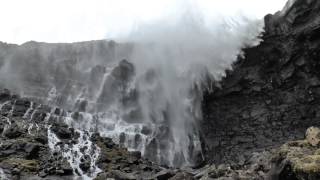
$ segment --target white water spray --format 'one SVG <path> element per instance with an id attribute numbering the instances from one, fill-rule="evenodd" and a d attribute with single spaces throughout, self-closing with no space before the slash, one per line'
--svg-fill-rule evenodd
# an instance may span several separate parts
<path id="1" fill-rule="evenodd" d="M 171 166 L 193 165 L 202 155 L 198 125 L 202 118 L 201 105 L 203 89 L 209 87 L 207 79 L 218 80 L 223 77 L 226 69 L 230 69 L 243 47 L 258 43 L 257 37 L 262 29 L 262 22 L 248 19 L 242 16 L 226 17 L 218 15 L 206 19 L 197 9 L 195 5 L 187 1 L 186 5 L 181 12 L 176 12 L 150 24 L 139 24 L 128 36 L 116 37 L 119 43 L 102 41 L 68 44 L 50 44 L 30 42 L 18 47 L 8 56 L 4 58 L 4 62 L 0 69 L 0 86 L 9 88 L 14 91 L 39 102 L 59 107 L 75 112 L 80 112 L 80 118 L 66 118 L 67 123 L 72 127 L 89 132 L 97 131 L 102 135 L 107 136 L 133 150 L 140 150 L 146 158 Z M 25 115 L 25 119 L 32 119 L 39 107 L 30 107 Z M 52 113 L 48 113 L 45 122 L 50 120 Z"/>
<path id="2" fill-rule="evenodd" d="M 84 180 L 90 180 L 96 177 L 101 171 L 96 165 L 96 163 L 99 157 L 100 151 L 99 147 L 93 144 L 90 139 L 92 133 L 85 131 L 80 130 L 76 130 L 80 135 L 77 143 L 70 146 L 66 144 L 65 144 L 64 148 L 57 145 L 57 144 L 62 141 L 56 136 L 54 132 L 51 131 L 51 127 L 49 126 L 47 131 L 48 137 L 48 145 L 52 152 L 61 152 L 63 157 L 68 161 L 74 172 L 75 179 L 79 176 Z M 80 167 L 81 162 L 83 158 L 89 158 L 90 167 L 87 173 L 83 172 L 81 168 Z"/>
<path id="3" fill-rule="evenodd" d="M 194 159 L 201 154 L 200 136 L 198 126 L 202 118 L 201 104 L 202 98 L 202 92 L 205 88 L 209 88 L 208 79 L 215 80 L 220 80 L 224 75 L 226 69 L 230 69 L 233 63 L 241 53 L 241 48 L 259 43 L 258 35 L 262 30 L 262 26 L 261 22 L 249 20 L 241 16 L 224 18 L 220 16 L 215 16 L 211 19 L 206 19 L 197 9 L 193 1 L 187 1 L 186 6 L 182 11 L 175 14 L 174 18 L 170 17 L 148 24 L 140 25 L 127 37 L 120 38 L 119 41 L 130 42 L 134 45 L 132 52 L 129 57 L 130 61 L 134 64 L 136 69 L 135 86 L 139 94 L 139 104 L 141 107 L 143 123 L 152 124 L 161 128 L 154 130 L 156 139 L 155 146 L 157 146 L 159 156 L 154 160 L 173 166 L 181 166 L 194 164 Z"/>
<path id="4" fill-rule="evenodd" d="M 9 180 L 9 179 L 4 172 L 4 171 L 1 167 L 0 169 L 0 179 L 3 180 Z"/>

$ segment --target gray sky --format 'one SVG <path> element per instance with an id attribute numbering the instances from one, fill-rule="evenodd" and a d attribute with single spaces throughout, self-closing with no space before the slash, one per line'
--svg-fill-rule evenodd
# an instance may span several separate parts
<path id="1" fill-rule="evenodd" d="M 185 8 L 186 2 L 190 2 L 200 10 L 208 21 L 213 17 L 221 16 L 224 17 L 233 17 L 241 14 L 247 17 L 252 18 L 261 19 L 266 13 L 273 13 L 282 9 L 287 0 L 0 0 L 0 20 L 1 24 L 0 33 L 0 41 L 20 44 L 30 40 L 50 42 L 70 42 L 109 38 L 114 38 L 130 32 L 132 28 L 138 24 L 152 22 L 164 17 L 168 18 L 172 17 L 181 12 L 181 9 Z"/>

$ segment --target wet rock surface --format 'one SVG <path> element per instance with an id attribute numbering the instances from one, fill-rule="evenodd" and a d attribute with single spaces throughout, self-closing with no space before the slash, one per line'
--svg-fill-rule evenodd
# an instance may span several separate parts
<path id="1" fill-rule="evenodd" d="M 109 178 L 118 179 L 155 179 L 164 180 L 169 179 L 173 180 L 196 179 L 242 179 L 251 178 L 262 179 L 266 177 L 266 173 L 270 170 L 270 165 L 269 160 L 271 157 L 269 152 L 259 153 L 254 154 L 252 160 L 247 162 L 243 161 L 242 164 L 231 164 L 227 163 L 219 165 L 208 165 L 201 168 L 189 168 L 175 169 L 166 167 L 162 167 L 142 157 L 141 153 L 136 151 L 130 152 L 122 146 L 114 143 L 111 138 L 103 137 L 98 133 L 82 131 L 71 126 L 66 123 L 69 118 L 77 116 L 73 114 L 67 116 L 72 112 L 65 112 L 63 109 L 53 108 L 35 103 L 24 98 L 11 94 L 7 91 L 0 91 L 7 93 L 5 101 L 0 101 L 1 106 L 0 111 L 0 121 L 3 126 L 0 138 L 0 178 L 7 180 L 19 180 L 50 179 L 54 180 L 63 179 L 67 180 L 72 179 L 85 179 L 85 178 L 101 180 Z"/>
<path id="2" fill-rule="evenodd" d="M 261 152 L 279 146 L 287 141 L 303 138 L 307 128 L 311 126 L 319 126 L 320 94 L 320 77 L 319 73 L 320 57 L 319 51 L 320 45 L 319 31 L 320 23 L 320 1 L 312 0 L 307 1 L 298 0 L 286 11 L 266 16 L 266 32 L 262 35 L 263 42 L 258 46 L 244 49 L 244 57 L 240 57 L 234 65 L 234 69 L 227 72 L 227 76 L 220 82 L 220 87 L 215 88 L 204 96 L 203 109 L 204 119 L 201 130 L 204 138 L 206 152 L 204 153 L 208 162 L 219 163 L 242 164 L 248 162 L 254 152 Z"/>
<path id="3" fill-rule="evenodd" d="M 85 179 L 85 177 L 92 179 L 103 180 L 108 178 L 119 179 L 179 179 L 195 179 L 193 174 L 186 170 L 180 170 L 163 167 L 143 158 L 140 152 L 134 151 L 130 152 L 122 146 L 114 143 L 110 138 L 100 136 L 100 133 L 82 131 L 66 124 L 68 118 L 75 117 L 77 113 L 66 112 L 62 109 L 56 108 L 51 108 L 47 106 L 35 103 L 27 99 L 11 94 L 6 90 L 0 90 L 0 97 L 6 97 L 0 101 L 0 121 L 1 125 L 0 148 L 0 180 L 28 180 L 41 179 L 54 180 Z"/>
<path id="4" fill-rule="evenodd" d="M 21 179 L 70 179 L 79 176 L 80 180 L 85 175 L 91 178 L 103 179 L 107 178 L 124 179 L 137 179 L 169 177 L 175 175 L 163 171 L 165 170 L 149 161 L 142 159 L 140 152 L 130 152 L 116 144 L 109 138 L 101 137 L 98 133 L 80 132 L 75 129 L 68 126 L 63 120 L 65 117 L 61 115 L 56 116 L 54 112 L 64 112 L 60 109 L 53 110 L 48 107 L 37 104 L 30 105 L 34 102 L 10 94 L 7 90 L 0 92 L 0 97 L 6 97 L 0 100 L 0 121 L 2 125 L 0 140 L 0 169 L 2 174 L 5 178 L 10 180 Z M 79 162 L 78 167 L 74 167 L 74 163 L 70 163 L 70 156 L 66 153 L 74 153 L 75 159 L 71 159 L 74 161 L 79 157 Z M 79 151 L 73 148 L 78 145 L 82 138 L 88 138 L 84 146 L 79 146 Z M 98 158 L 89 152 L 90 146 L 92 151 L 99 149 Z M 102 172 L 98 175 L 92 175 L 93 166 L 96 166 L 96 172 Z M 22 101 L 26 103 L 16 103 Z M 96 158 L 96 162 L 91 161 Z M 34 109 L 31 107 L 40 107 Z M 62 115 L 67 113 L 58 113 Z M 92 142 L 91 146 L 88 142 Z M 70 151 L 65 149 L 71 149 Z"/>
<path id="5" fill-rule="evenodd" d="M 40 177 L 61 176 L 68 176 L 72 175 L 73 171 L 68 162 L 58 153 L 51 152 L 48 146 L 47 134 L 48 126 L 43 122 L 36 122 L 37 118 L 27 119 L 24 115 L 28 110 L 30 105 L 30 101 L 11 95 L 6 91 L 6 97 L 5 101 L 0 101 L 2 106 L 0 109 L 1 123 L 5 125 L 0 138 L 0 167 L 5 174 L 6 179 L 29 179 L 36 176 Z M 27 103 L 17 103 L 19 102 L 29 102 Z M 8 113 L 7 109 L 10 109 Z"/>

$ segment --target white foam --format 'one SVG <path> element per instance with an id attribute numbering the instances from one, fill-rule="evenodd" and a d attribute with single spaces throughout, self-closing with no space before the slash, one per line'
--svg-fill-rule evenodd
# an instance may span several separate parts
<path id="1" fill-rule="evenodd" d="M 9 180 L 9 179 L 6 174 L 5 174 L 3 169 L 1 167 L 0 169 L 0 180 Z"/>
<path id="2" fill-rule="evenodd" d="M 48 127 L 48 141 L 49 147 L 52 151 L 53 152 L 62 152 L 63 157 L 66 158 L 73 170 L 78 172 L 83 180 L 91 180 L 95 178 L 101 171 L 96 165 L 96 163 L 99 157 L 100 152 L 100 148 L 92 143 L 90 139 L 90 138 L 92 134 L 86 131 L 79 130 L 75 130 L 80 134 L 80 136 L 77 143 L 70 146 L 66 144 L 65 147 L 60 148 L 60 147 L 55 145 L 60 142 L 62 141 L 51 131 L 50 127 Z M 87 171 L 90 173 L 85 173 L 81 170 L 80 166 L 81 162 L 81 158 L 85 155 L 86 155 L 90 157 L 90 169 Z M 84 149 L 84 152 L 81 151 L 81 149 Z M 79 176 L 75 173 L 74 174 L 75 176 Z"/>
<path id="3" fill-rule="evenodd" d="M 27 119 L 31 111 L 34 110 L 34 103 L 32 102 L 30 102 L 30 106 L 27 110 L 23 116 L 24 119 Z"/>

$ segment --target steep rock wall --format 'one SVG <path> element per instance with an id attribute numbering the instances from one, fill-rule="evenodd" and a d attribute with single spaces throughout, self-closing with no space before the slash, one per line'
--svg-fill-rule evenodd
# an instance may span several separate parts
<path id="1" fill-rule="evenodd" d="M 289 140 L 303 137 L 306 128 L 313 125 L 320 126 L 320 76 L 319 72 L 320 64 L 320 2 L 315 0 L 311 1 L 298 0 L 284 12 L 280 12 L 274 15 L 267 15 L 265 19 L 266 25 L 262 43 L 256 47 L 244 49 L 244 57 L 239 59 L 234 65 L 234 70 L 227 73 L 226 77 L 220 82 L 221 87 L 217 88 L 212 92 L 205 94 L 203 103 L 204 119 L 202 123 L 202 131 L 205 143 L 207 161 L 220 162 L 236 162 L 245 163 L 253 151 L 260 151 L 277 146 Z"/>

